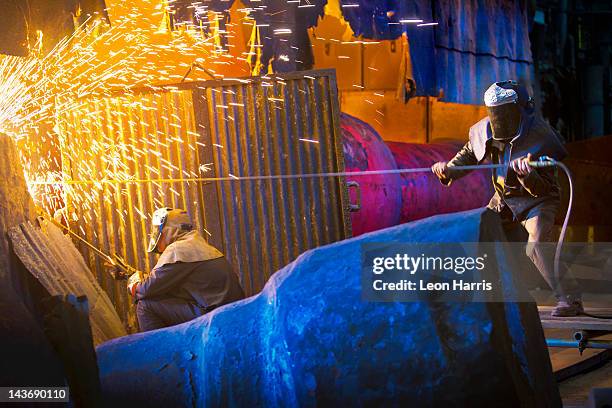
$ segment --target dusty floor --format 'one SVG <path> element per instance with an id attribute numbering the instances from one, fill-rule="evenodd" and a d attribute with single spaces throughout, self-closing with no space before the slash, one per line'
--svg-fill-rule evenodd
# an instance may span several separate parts
<path id="1" fill-rule="evenodd" d="M 597 369 L 566 380 L 560 383 L 559 387 L 565 408 L 580 408 L 585 407 L 590 389 L 595 388 L 612 387 L 612 361 L 608 361 L 605 365 Z"/>

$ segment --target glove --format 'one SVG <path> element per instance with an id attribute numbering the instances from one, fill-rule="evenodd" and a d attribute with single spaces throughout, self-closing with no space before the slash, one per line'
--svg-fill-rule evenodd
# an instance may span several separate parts
<path id="1" fill-rule="evenodd" d="M 436 162 L 431 168 L 432 172 L 441 180 L 447 179 L 448 177 L 448 171 L 447 162 Z"/>
<path id="2" fill-rule="evenodd" d="M 532 167 L 528 163 L 533 160 L 531 153 L 527 155 L 516 159 L 510 162 L 510 167 L 518 176 L 523 177 L 528 175 L 532 171 Z"/>
<path id="3" fill-rule="evenodd" d="M 127 288 L 129 293 L 134 297 L 135 295 L 136 290 L 137 286 L 141 281 L 138 273 L 134 273 L 129 277 L 128 282 Z"/>

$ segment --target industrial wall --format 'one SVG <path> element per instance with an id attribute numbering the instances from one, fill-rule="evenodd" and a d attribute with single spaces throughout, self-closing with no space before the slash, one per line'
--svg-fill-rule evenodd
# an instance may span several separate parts
<path id="1" fill-rule="evenodd" d="M 356 37 L 339 11 L 340 7 L 338 0 L 329 0 L 325 9 L 326 14 L 309 32 L 314 58 L 314 69 L 336 69 L 341 111 L 351 114 L 371 124 L 385 140 L 405 142 L 427 142 L 437 139 L 465 139 L 470 126 L 486 115 L 484 107 L 478 101 L 468 104 L 439 100 L 438 96 L 417 96 L 406 102 L 397 99 L 397 88 L 406 76 L 412 76 L 410 66 L 421 62 L 412 62 L 407 42 L 412 42 L 412 38 L 401 38 L 393 40 L 367 41 Z M 214 52 L 214 42 L 205 42 L 187 53 L 181 52 L 185 45 L 194 42 L 193 34 L 158 30 L 165 24 L 163 9 L 156 2 L 138 1 L 127 3 L 107 0 L 110 20 L 121 23 L 120 31 L 135 30 L 142 35 L 151 48 L 168 48 L 148 62 L 167 74 L 170 83 L 182 79 L 195 57 L 201 57 L 203 65 L 215 75 L 229 77 L 248 75 L 253 67 L 248 65 L 248 53 L 256 49 L 251 48 L 254 20 L 247 17 L 244 11 L 247 7 L 235 0 L 229 10 L 229 22 L 225 28 L 229 32 L 224 35 L 229 44 L 227 56 Z M 198 68 L 189 73 L 189 79 L 209 80 L 210 76 Z M 408 68 L 403 68 L 402 59 L 407 60 Z M 418 47 L 418 38 L 415 34 L 414 47 Z M 151 69 L 151 76 L 155 77 L 155 70 Z M 126 15 L 135 17 L 126 20 Z"/>
<path id="2" fill-rule="evenodd" d="M 414 65 L 420 63 L 411 59 L 410 48 L 419 46 L 418 37 L 414 39 L 403 36 L 397 39 L 364 41 L 355 37 L 351 28 L 340 12 L 337 2 L 329 1 L 326 10 L 326 15 L 310 32 L 314 56 L 314 64 L 316 68 L 335 68 L 337 72 L 341 107 L 342 111 L 357 117 L 373 126 L 383 139 L 389 141 L 421 143 L 445 139 L 465 140 L 470 126 L 486 115 L 486 110 L 482 104 L 467 104 L 443 101 L 437 96 L 444 97 L 443 93 L 435 96 L 414 96 L 405 101 L 398 93 L 398 89 L 403 87 L 407 78 L 416 79 L 413 70 Z M 419 95 L 423 95 L 421 88 L 422 84 L 417 81 L 416 86 Z"/>

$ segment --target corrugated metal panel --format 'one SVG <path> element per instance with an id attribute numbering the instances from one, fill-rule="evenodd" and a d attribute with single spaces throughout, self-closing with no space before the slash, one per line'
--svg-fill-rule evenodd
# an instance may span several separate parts
<path id="1" fill-rule="evenodd" d="M 103 251 L 120 256 L 130 265 L 143 271 L 149 271 L 156 260 L 145 252 L 149 232 L 150 216 L 154 209 L 163 206 L 188 209 L 200 231 L 205 229 L 201 208 L 204 204 L 199 186 L 194 182 L 162 182 L 149 180 L 195 178 L 199 164 L 198 146 L 190 91 L 171 90 L 156 93 L 128 95 L 118 97 L 81 101 L 60 118 L 59 125 L 63 139 L 63 158 L 66 179 L 74 181 L 106 180 L 110 183 L 72 184 L 67 199 L 68 208 L 77 220 L 74 228 L 78 234 Z M 107 272 L 101 258 L 81 244 L 81 250 L 96 273 L 100 283 L 110 295 L 121 316 L 126 319 L 132 304 L 125 291 L 125 282 L 115 282 Z M 133 326 L 135 322 L 132 315 L 128 322 Z M 127 180 L 137 180 L 129 183 L 116 183 Z"/>
<path id="2" fill-rule="evenodd" d="M 204 150 L 208 162 L 214 163 L 215 175 L 223 176 L 232 175 L 236 176 L 325 172 L 343 171 L 344 167 L 340 141 L 338 104 L 335 77 L 331 71 L 312 71 L 275 79 L 257 78 L 248 83 L 211 83 L 197 89 L 194 99 L 204 111 L 198 112 L 198 122 L 203 133 L 206 146 Z M 219 204 L 221 222 L 212 238 L 221 237 L 224 250 L 230 261 L 238 270 L 247 293 L 252 294 L 258 292 L 272 273 L 294 259 L 305 250 L 350 236 L 350 222 L 347 216 L 347 196 L 344 180 L 336 178 L 227 182 L 217 183 L 214 194 Z"/>
<path id="3" fill-rule="evenodd" d="M 155 208 L 162 206 L 187 209 L 206 238 L 223 250 L 236 269 L 248 294 L 257 293 L 272 273 L 292 260 L 304 250 L 350 236 L 347 195 L 344 180 L 336 178 L 296 180 L 221 182 L 196 182 L 176 179 L 236 175 L 259 175 L 340 171 L 344 168 L 340 140 L 337 90 L 333 71 L 310 71 L 272 78 L 251 78 L 247 80 L 198 82 L 104 98 L 81 100 L 61 113 L 57 123 L 62 139 L 64 178 L 87 184 L 70 184 L 67 202 L 70 212 L 76 216 L 75 231 L 99 248 L 123 258 L 127 263 L 144 271 L 149 271 L 155 260 L 145 253 L 150 215 Z M 124 319 L 131 309 L 130 299 L 126 296 L 125 283 L 114 282 L 105 271 L 102 260 L 83 246 L 83 252 Z M 108 183 L 91 183 L 87 180 L 108 180 Z"/>

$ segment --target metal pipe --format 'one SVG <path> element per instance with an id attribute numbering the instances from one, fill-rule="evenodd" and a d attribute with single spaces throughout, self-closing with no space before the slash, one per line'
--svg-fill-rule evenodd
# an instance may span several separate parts
<path id="1" fill-rule="evenodd" d="M 53 185 L 102 184 L 122 184 L 145 183 L 164 183 L 187 182 L 209 182 L 232 181 L 249 181 L 272 180 L 314 178 L 358 176 L 383 175 L 413 173 L 427 173 L 431 172 L 431 166 L 426 167 L 368 171 L 346 172 L 310 173 L 296 174 L 283 174 L 240 176 L 214 177 L 192 177 L 170 178 L 132 179 L 102 179 L 80 180 L 44 181 L 34 181 L 27 183 L 30 185 Z M 486 164 L 455 166 L 457 170 L 476 170 L 491 169 L 507 167 L 509 163 L 503 163 L 499 164 Z"/>
<path id="2" fill-rule="evenodd" d="M 607 349 L 612 349 L 612 341 L 604 340 L 589 340 L 581 343 L 580 341 L 559 339 L 546 339 L 547 346 L 550 347 L 580 348 Z"/>
<path id="3" fill-rule="evenodd" d="M 344 113 L 340 116 L 345 167 L 345 171 L 351 173 L 346 180 L 359 183 L 363 199 L 361 209 L 351 213 L 353 236 L 438 214 L 462 211 L 485 206 L 493 193 L 489 173 L 480 171 L 471 174 L 449 187 L 444 187 L 431 172 L 430 167 L 435 161 L 449 161 L 462 146 L 464 142 L 456 141 L 428 144 L 384 142 L 376 130 L 364 121 Z M 356 191 L 349 192 L 353 201 L 356 197 Z M 423 171 L 406 171 L 405 169 L 419 169 Z"/>
<path id="4" fill-rule="evenodd" d="M 401 179 L 400 183 L 402 198 L 402 207 L 400 217 L 400 223 L 407 222 L 439 214 L 463 211 L 485 206 L 493 194 L 490 172 L 480 172 L 472 173 L 449 186 L 443 186 L 431 172 L 411 173 L 400 173 Z M 439 161 L 449 161 L 465 143 L 460 141 L 449 142 L 424 144 L 388 142 L 387 145 L 394 158 L 398 168 L 415 168 L 433 164 Z"/>
<path id="5" fill-rule="evenodd" d="M 586 341 L 593 338 L 604 335 L 609 334 L 609 331 L 601 330 L 578 330 L 574 332 L 573 337 L 576 341 Z"/>
<path id="6" fill-rule="evenodd" d="M 390 150 L 377 132 L 369 124 L 342 112 L 341 117 L 341 138 L 344 156 L 345 171 L 352 174 L 346 177 L 347 183 L 355 182 L 359 184 L 362 198 L 360 211 L 350 213 L 353 236 L 393 226 L 400 223 L 400 214 L 402 206 L 401 181 L 401 174 L 372 174 L 368 176 L 355 177 L 355 173 L 365 171 L 394 171 L 398 170 L 396 162 Z M 352 202 L 356 200 L 357 192 L 350 188 L 349 193 Z"/>
<path id="7" fill-rule="evenodd" d="M 584 341 L 588 339 L 588 334 L 584 331 L 576 331 L 573 335 L 574 340 L 580 342 L 580 341 Z"/>

